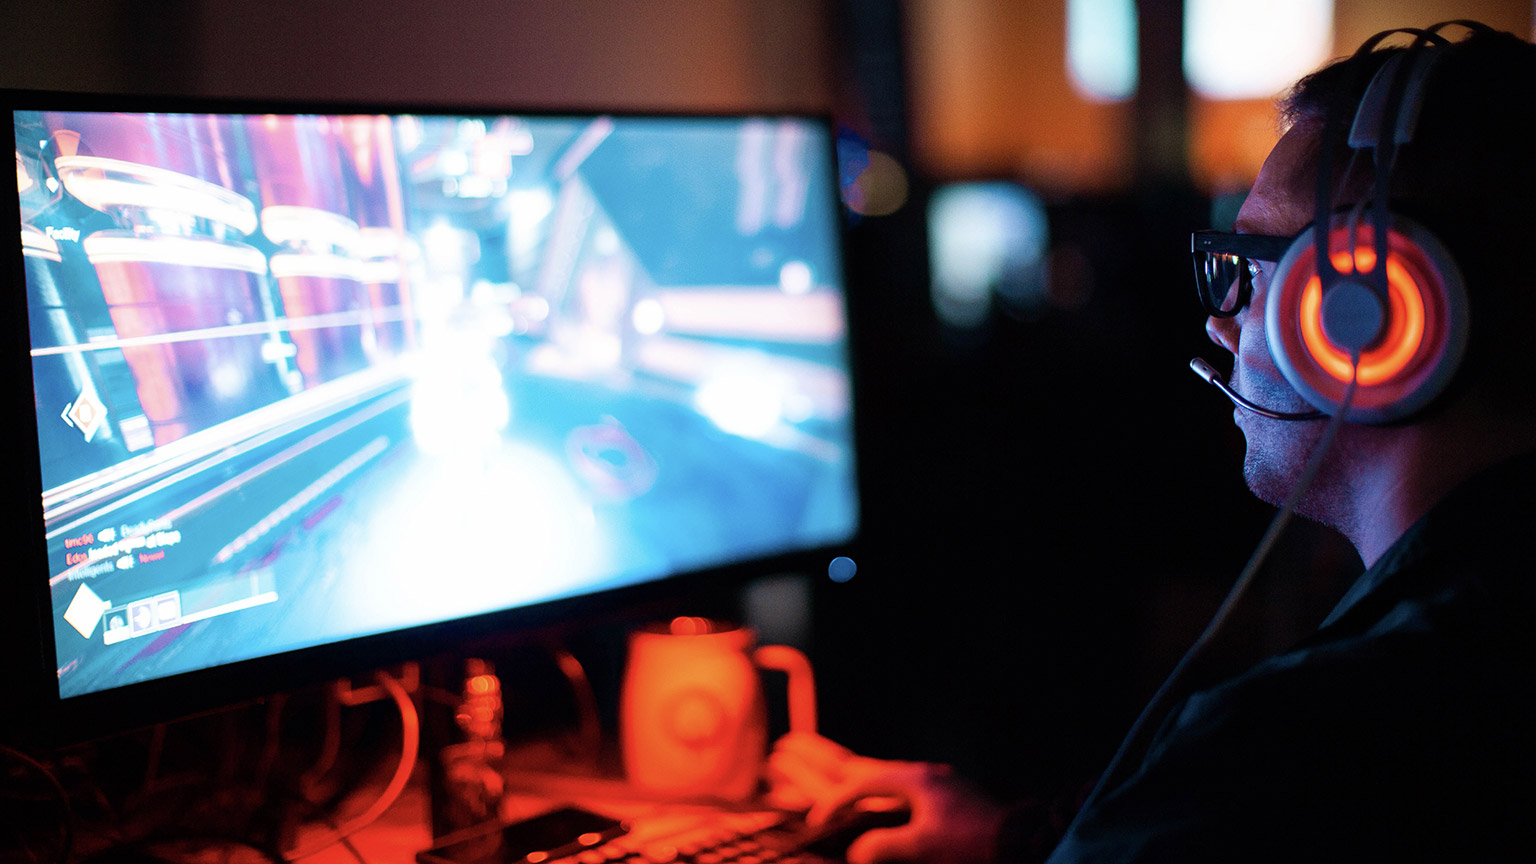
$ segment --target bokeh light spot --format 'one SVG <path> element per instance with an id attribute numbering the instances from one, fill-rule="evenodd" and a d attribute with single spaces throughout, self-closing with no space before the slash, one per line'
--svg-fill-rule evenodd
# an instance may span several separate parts
<path id="1" fill-rule="evenodd" d="M 1094 101 L 1119 101 L 1127 99 L 1135 93 L 1138 77 L 1137 12 L 1134 0 L 1067 0 L 1067 52 L 1069 80 L 1076 91 Z"/>
<path id="2" fill-rule="evenodd" d="M 828 573 L 830 580 L 839 583 L 845 583 L 849 581 L 856 575 L 857 565 L 852 559 L 844 556 L 835 557 L 829 564 Z"/>
<path id="3" fill-rule="evenodd" d="M 1206 99 L 1266 99 L 1274 96 L 1297 78 L 1313 70 L 1326 59 L 1333 45 L 1334 0 L 1191 0 L 1185 6 L 1184 37 L 1184 72 L 1190 86 Z"/>

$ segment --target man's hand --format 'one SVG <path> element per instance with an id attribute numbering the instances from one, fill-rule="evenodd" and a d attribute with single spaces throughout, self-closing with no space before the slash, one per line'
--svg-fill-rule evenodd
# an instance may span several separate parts
<path id="1" fill-rule="evenodd" d="M 850 864 L 908 861 L 930 864 L 977 864 L 991 861 L 1005 810 L 946 765 L 880 760 L 860 756 L 821 736 L 792 732 L 779 740 L 769 758 L 770 801 L 789 809 L 808 809 L 807 822 L 814 827 L 823 824 L 832 814 L 864 797 L 893 797 L 907 802 L 912 820 L 900 827 L 871 830 L 860 837 L 846 850 Z"/>

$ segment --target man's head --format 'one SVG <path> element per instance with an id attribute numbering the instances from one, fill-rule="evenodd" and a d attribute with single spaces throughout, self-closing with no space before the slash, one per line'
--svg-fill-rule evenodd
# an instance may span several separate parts
<path id="1" fill-rule="evenodd" d="M 1490 387 L 1518 399 L 1521 407 L 1536 410 L 1536 374 L 1511 376 L 1512 366 L 1536 373 L 1536 351 L 1524 350 L 1530 323 L 1536 319 L 1536 272 L 1526 264 L 1526 246 L 1536 235 L 1536 80 L 1536 47 L 1510 34 L 1476 30 L 1460 41 L 1430 49 L 1439 53 L 1422 95 L 1420 118 L 1412 142 L 1400 148 L 1391 174 L 1390 207 L 1427 228 L 1447 247 L 1461 269 L 1474 305 L 1469 355 L 1457 389 Z M 1317 130 L 1331 113 L 1349 123 L 1374 72 L 1404 48 L 1387 48 L 1331 64 L 1299 81 L 1281 104 L 1282 115 L 1290 129 Z M 1345 188 L 1335 188 L 1335 205 L 1339 208 L 1369 197 L 1374 176 L 1368 160 L 1361 160 Z M 1315 133 L 1311 154 L 1304 160 L 1302 176 L 1291 178 L 1309 202 L 1319 156 Z M 1330 158 L 1338 179 L 1351 155 L 1341 140 Z"/>
<path id="2" fill-rule="evenodd" d="M 1508 34 L 1477 32 L 1458 42 L 1429 49 L 1440 53 L 1424 90 L 1415 139 L 1401 148 L 1391 176 L 1390 207 L 1427 227 L 1444 243 L 1463 271 L 1471 312 L 1467 355 L 1448 392 L 1423 412 L 1392 428 L 1346 427 L 1301 511 L 1347 530 L 1349 495 L 1360 486 L 1393 482 L 1373 475 L 1404 468 L 1387 458 L 1410 437 L 1444 428 L 1447 435 L 1468 426 L 1468 413 L 1512 421 L 1506 426 L 1536 430 L 1536 349 L 1531 338 L 1536 317 L 1536 275 L 1525 263 L 1525 247 L 1536 241 L 1536 55 L 1536 48 Z M 1321 159 L 1330 159 L 1334 209 L 1369 200 L 1373 176 L 1368 152 L 1345 175 L 1351 152 L 1340 138 L 1325 156 L 1324 120 L 1332 114 L 1348 126 L 1375 71 L 1403 48 L 1388 48 L 1338 61 L 1300 81 L 1280 106 L 1289 128 L 1268 158 L 1238 218 L 1238 232 L 1294 237 L 1313 221 L 1315 180 Z M 1311 407 L 1286 383 L 1269 355 L 1262 315 L 1275 262 L 1262 262 L 1248 308 L 1232 319 L 1212 319 L 1207 326 L 1213 339 L 1236 354 L 1233 387 L 1254 401 L 1278 411 L 1301 411 Z M 1287 423 L 1242 414 L 1238 421 L 1249 442 L 1244 475 L 1259 497 L 1276 502 L 1289 492 L 1323 424 Z"/>

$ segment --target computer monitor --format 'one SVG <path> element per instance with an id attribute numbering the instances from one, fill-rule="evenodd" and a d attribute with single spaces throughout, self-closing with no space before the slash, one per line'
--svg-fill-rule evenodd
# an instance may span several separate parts
<path id="1" fill-rule="evenodd" d="M 16 151 L 18 240 L 6 253 L 12 303 L 3 349 L 10 408 L 8 511 L 20 530 L 4 602 L 35 613 L 36 649 L 11 669 L 39 686 L 24 712 L 67 736 L 118 727 L 339 668 L 451 643 L 468 621 L 480 628 L 517 625 L 635 585 L 840 547 L 859 532 L 859 503 L 833 140 L 819 118 L 500 113 L 238 104 L 9 92 Z"/>

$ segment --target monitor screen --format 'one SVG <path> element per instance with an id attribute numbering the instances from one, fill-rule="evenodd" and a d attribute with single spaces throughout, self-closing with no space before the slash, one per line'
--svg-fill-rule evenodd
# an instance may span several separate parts
<path id="1" fill-rule="evenodd" d="M 12 271 L 24 280 L 32 392 L 41 507 L 35 544 L 46 549 L 47 611 L 61 700 L 263 657 L 848 542 L 859 522 L 833 144 L 824 121 L 797 117 L 584 116 L 272 111 L 98 111 L 32 94 L 13 111 L 21 237 Z"/>

